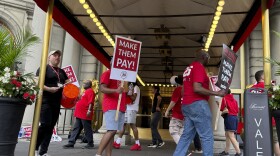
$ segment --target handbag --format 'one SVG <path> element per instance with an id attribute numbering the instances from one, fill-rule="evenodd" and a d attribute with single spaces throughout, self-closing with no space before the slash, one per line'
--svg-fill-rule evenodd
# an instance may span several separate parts
<path id="1" fill-rule="evenodd" d="M 224 101 L 226 106 L 225 107 L 222 112 L 221 115 L 223 118 L 227 117 L 228 113 L 228 110 L 226 101 Z M 225 100 L 224 98 L 223 100 Z"/>

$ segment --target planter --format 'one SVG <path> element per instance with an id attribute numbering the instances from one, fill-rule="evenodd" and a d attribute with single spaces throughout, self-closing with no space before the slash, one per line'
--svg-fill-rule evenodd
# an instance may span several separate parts
<path id="1" fill-rule="evenodd" d="M 26 106 L 27 104 L 23 101 L 19 99 L 11 98 L 0 97 L 0 155 L 3 156 L 3 155 L 8 156 L 14 156 L 14 151 L 17 143 L 18 135 L 21 125 Z"/>
<path id="2" fill-rule="evenodd" d="M 276 124 L 277 136 L 280 136 L 280 110 L 273 110 L 272 113 L 273 118 L 274 117 Z M 280 137 L 278 137 L 278 141 L 280 142 Z"/>

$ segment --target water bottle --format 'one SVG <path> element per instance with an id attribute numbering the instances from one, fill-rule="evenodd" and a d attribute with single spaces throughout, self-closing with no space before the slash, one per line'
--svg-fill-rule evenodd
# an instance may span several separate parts
<path id="1" fill-rule="evenodd" d="M 133 93 L 133 84 L 131 82 L 128 88 L 129 89 L 127 95 L 132 95 Z"/>

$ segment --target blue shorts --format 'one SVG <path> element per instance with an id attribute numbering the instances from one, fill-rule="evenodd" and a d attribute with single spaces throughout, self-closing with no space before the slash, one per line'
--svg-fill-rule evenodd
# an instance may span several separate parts
<path id="1" fill-rule="evenodd" d="M 122 112 L 119 111 L 118 121 L 115 121 L 116 110 L 109 110 L 105 112 L 104 115 L 106 127 L 107 130 L 122 130 L 123 128 L 125 116 L 125 114 L 126 113 Z"/>
<path id="2" fill-rule="evenodd" d="M 238 121 L 238 117 L 236 116 L 230 115 L 226 115 L 228 116 L 224 118 L 225 131 L 230 131 L 235 132 L 237 131 Z"/>

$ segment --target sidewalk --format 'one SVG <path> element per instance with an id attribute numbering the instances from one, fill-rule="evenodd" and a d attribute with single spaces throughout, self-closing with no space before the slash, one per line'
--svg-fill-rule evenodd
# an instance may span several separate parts
<path id="1" fill-rule="evenodd" d="M 172 156 L 174 151 L 176 147 L 176 145 L 173 141 L 169 141 L 165 142 L 166 144 L 161 148 L 148 148 L 147 145 L 151 142 L 147 140 L 141 140 L 142 150 L 143 151 L 130 151 L 130 146 L 122 146 L 121 149 L 113 149 L 113 156 Z M 95 155 L 97 151 L 98 146 L 96 143 L 94 149 L 82 149 L 82 147 L 86 144 L 82 144 L 78 142 L 81 140 L 78 140 L 73 149 L 63 149 L 62 146 L 66 144 L 68 140 L 65 137 L 62 142 L 51 142 L 50 145 L 48 154 L 52 156 L 93 156 Z M 19 141 L 19 142 L 16 147 L 15 154 L 15 156 L 28 156 L 29 144 L 29 142 L 23 141 Z M 200 156 L 203 154 L 192 154 L 192 156 Z M 235 154 L 231 153 L 232 156 Z M 214 155 L 217 156 L 217 154 Z M 105 154 L 104 152 L 103 155 Z"/>

